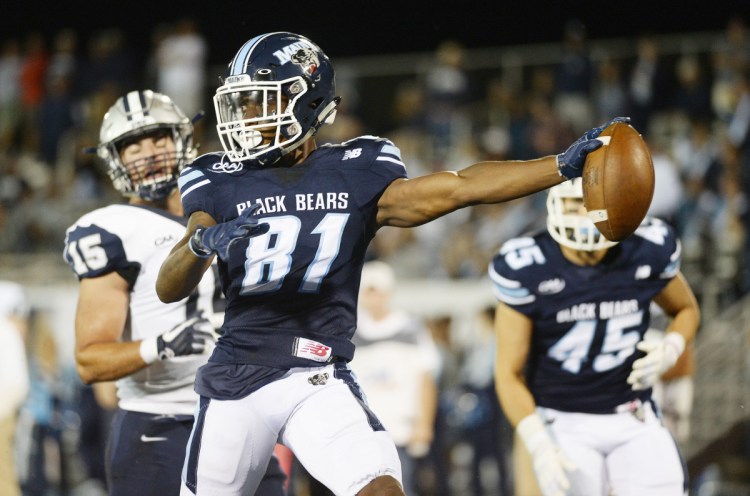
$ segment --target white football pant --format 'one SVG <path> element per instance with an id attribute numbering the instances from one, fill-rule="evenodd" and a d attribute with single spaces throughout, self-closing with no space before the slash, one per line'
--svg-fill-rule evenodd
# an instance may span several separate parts
<path id="1" fill-rule="evenodd" d="M 570 495 L 603 496 L 682 496 L 685 492 L 686 477 L 680 453 L 671 434 L 654 412 L 650 403 L 642 404 L 639 412 L 628 412 L 608 414 L 591 414 L 564 412 L 543 408 L 537 409 L 560 448 L 578 468 L 570 475 L 571 486 Z"/>
<path id="2" fill-rule="evenodd" d="M 200 450 L 194 475 L 197 489 L 196 494 L 185 485 L 185 477 L 191 461 L 188 455 L 183 473 L 181 496 L 204 496 L 252 495 L 263 476 L 269 459 L 277 442 L 289 448 L 309 473 L 337 495 L 353 496 L 377 476 L 389 475 L 401 482 L 401 467 L 395 446 L 387 431 L 373 429 L 369 422 L 378 421 L 356 395 L 356 384 L 351 387 L 353 374 L 335 370 L 334 364 L 323 367 L 293 369 L 284 377 L 241 399 L 228 401 L 211 400 L 205 411 L 202 426 L 199 417 L 193 432 L 188 452 L 199 444 Z"/>

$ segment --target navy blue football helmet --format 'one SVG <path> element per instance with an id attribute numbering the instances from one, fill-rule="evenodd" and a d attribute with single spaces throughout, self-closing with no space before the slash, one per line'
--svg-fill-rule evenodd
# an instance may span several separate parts
<path id="1" fill-rule="evenodd" d="M 322 125 L 333 123 L 340 98 L 335 95 L 334 69 L 329 59 L 318 46 L 305 37 L 287 32 L 274 32 L 252 38 L 243 45 L 229 64 L 227 75 L 214 97 L 218 135 L 225 151 L 232 161 L 254 160 L 263 165 L 271 165 L 313 136 Z"/>

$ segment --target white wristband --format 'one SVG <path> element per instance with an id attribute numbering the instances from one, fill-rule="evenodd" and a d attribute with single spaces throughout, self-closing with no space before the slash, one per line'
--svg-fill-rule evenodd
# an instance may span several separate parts
<path id="1" fill-rule="evenodd" d="M 551 441 L 541 418 L 536 412 L 527 416 L 520 421 L 516 427 L 516 431 L 524 443 L 528 451 L 533 454 L 541 445 L 550 443 Z"/>
<path id="2" fill-rule="evenodd" d="M 157 340 L 156 336 L 142 340 L 140 344 L 140 353 L 141 357 L 146 364 L 151 364 L 159 359 Z"/>
<path id="3" fill-rule="evenodd" d="M 201 251 L 196 249 L 193 245 L 196 239 L 196 236 L 199 236 L 200 232 L 205 229 L 198 227 L 194 233 L 190 238 L 188 242 L 188 246 L 190 251 L 197 257 L 203 259 L 207 259 L 212 256 L 212 252 L 205 253 Z"/>

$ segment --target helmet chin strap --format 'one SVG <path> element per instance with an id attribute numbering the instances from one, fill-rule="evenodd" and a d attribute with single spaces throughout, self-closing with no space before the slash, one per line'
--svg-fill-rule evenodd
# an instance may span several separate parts
<path id="1" fill-rule="evenodd" d="M 336 96 L 329 104 L 324 107 L 320 114 L 321 118 L 319 119 L 313 124 L 305 135 L 301 137 L 291 146 L 282 148 L 282 156 L 288 154 L 299 147 L 309 139 L 315 135 L 321 126 L 327 124 L 329 125 L 333 123 L 337 112 L 336 108 L 342 98 Z"/>

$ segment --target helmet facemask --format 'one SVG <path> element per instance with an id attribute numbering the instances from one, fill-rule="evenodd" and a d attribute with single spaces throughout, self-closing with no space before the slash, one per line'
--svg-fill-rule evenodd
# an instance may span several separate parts
<path id="1" fill-rule="evenodd" d="M 587 251 L 595 251 L 609 248 L 618 244 L 605 238 L 586 214 L 583 204 L 583 194 L 582 181 L 579 177 L 562 183 L 550 189 L 547 198 L 547 228 L 550 234 L 559 244 L 576 250 Z"/>
<path id="2" fill-rule="evenodd" d="M 186 155 L 183 141 L 178 129 L 171 127 L 160 127 L 150 131 L 140 131 L 130 138 L 126 137 L 113 143 L 108 153 L 115 157 L 111 162 L 117 163 L 107 170 L 116 188 L 124 195 L 130 197 L 139 197 L 146 200 L 155 201 L 165 198 L 174 190 L 181 170 L 187 162 L 195 157 Z M 142 157 L 132 161 L 124 162 L 121 157 L 121 151 L 127 142 L 144 138 L 150 135 L 159 136 L 169 136 L 173 141 L 176 148 L 172 151 L 159 153 L 146 157 Z"/>
<path id="3" fill-rule="evenodd" d="M 132 92 L 118 100 L 110 109 L 104 118 L 100 135 L 101 143 L 97 149 L 97 153 L 107 166 L 107 172 L 115 188 L 126 197 L 137 197 L 150 201 L 164 200 L 176 187 L 179 174 L 183 167 L 195 158 L 197 151 L 193 146 L 193 127 L 191 122 L 167 96 L 148 91 Z M 123 164 L 120 152 L 129 143 L 135 142 L 150 135 L 163 137 L 170 136 L 174 144 L 174 151 L 158 153 L 150 157 L 144 157 Z"/>
<path id="4" fill-rule="evenodd" d="M 282 81 L 254 81 L 227 83 L 218 89 L 213 99 L 218 122 L 217 131 L 223 147 L 232 161 L 240 161 L 257 158 L 263 156 L 262 163 L 271 163 L 303 143 L 308 136 L 303 136 L 303 128 L 295 114 L 295 109 L 307 90 L 307 84 L 300 76 Z"/>

